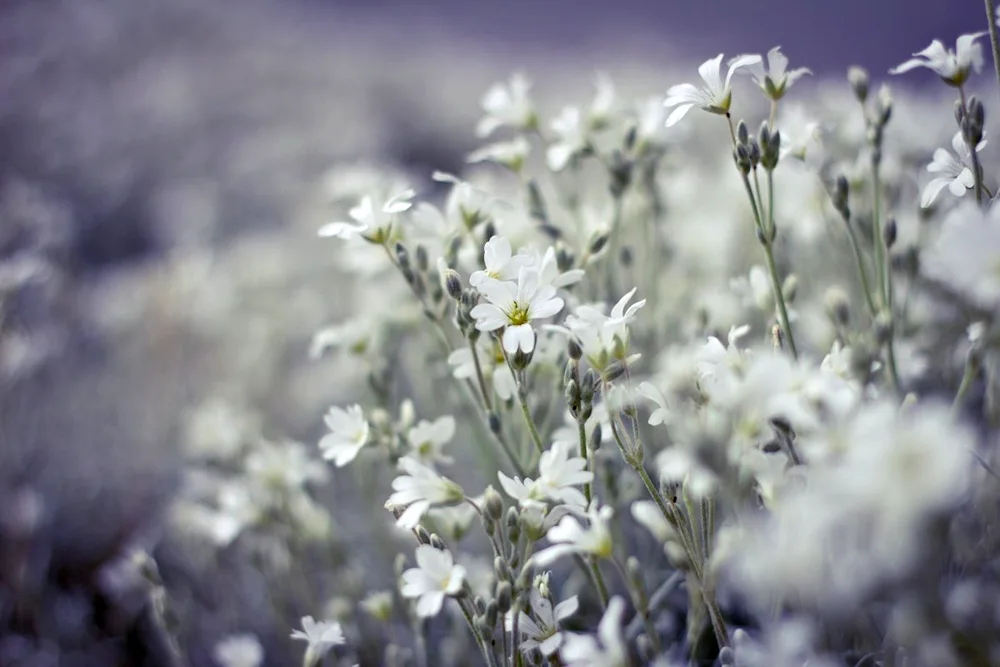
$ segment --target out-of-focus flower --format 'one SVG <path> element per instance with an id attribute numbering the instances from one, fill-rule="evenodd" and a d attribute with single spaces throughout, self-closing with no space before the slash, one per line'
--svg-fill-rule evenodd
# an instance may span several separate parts
<path id="1" fill-rule="evenodd" d="M 627 667 L 630 663 L 629 652 L 622 633 L 622 626 L 625 604 L 621 597 L 615 596 L 610 600 L 598 627 L 597 636 L 572 633 L 568 633 L 559 654 L 566 667 Z"/>
<path id="2" fill-rule="evenodd" d="M 446 596 L 454 596 L 461 592 L 465 580 L 466 570 L 462 565 L 455 564 L 451 552 L 447 550 L 440 550 L 428 544 L 423 544 L 417 547 L 415 555 L 418 567 L 406 570 L 402 575 L 401 593 L 404 597 L 417 599 L 416 613 L 421 617 L 434 617 L 441 609 Z"/>
<path id="3" fill-rule="evenodd" d="M 531 83 L 522 73 L 514 73 L 507 83 L 495 83 L 484 95 L 480 103 L 486 115 L 477 124 L 476 135 L 485 138 L 501 127 L 509 127 L 519 130 L 530 130 L 537 126 L 537 117 L 533 103 L 529 96 Z"/>
<path id="4" fill-rule="evenodd" d="M 627 355 L 630 339 L 630 325 L 635 318 L 636 314 L 646 303 L 644 299 L 628 305 L 638 288 L 633 288 L 616 302 L 609 314 L 605 314 L 600 308 L 590 305 L 580 305 L 566 319 L 563 327 L 552 327 L 578 340 L 584 355 L 594 368 L 603 371 L 611 360 L 629 360 Z"/>
<path id="5" fill-rule="evenodd" d="M 731 80 L 734 74 L 740 69 L 761 63 L 760 55 L 742 55 L 731 60 L 728 65 L 728 71 L 724 79 L 721 74 L 722 53 L 715 58 L 705 61 L 698 69 L 703 82 L 700 87 L 690 83 L 684 83 L 673 86 L 668 91 L 664 106 L 674 108 L 666 120 L 666 127 L 674 126 L 695 106 L 714 114 L 724 115 L 729 112 L 732 99 Z"/>
<path id="6" fill-rule="evenodd" d="M 308 642 L 303 664 L 308 667 L 314 666 L 335 646 L 345 644 L 345 639 L 341 625 L 334 621 L 326 621 L 318 622 L 314 620 L 312 616 L 304 616 L 301 621 L 303 630 L 294 630 L 291 634 L 291 638 Z"/>
<path id="7" fill-rule="evenodd" d="M 220 667 L 258 667 L 262 664 L 264 657 L 264 651 L 259 641 L 255 635 L 248 633 L 228 636 L 218 642 L 213 650 L 213 657 Z"/>
<path id="8" fill-rule="evenodd" d="M 395 215 L 409 209 L 412 204 L 411 200 L 415 195 L 415 191 L 407 189 L 384 200 L 377 199 L 374 195 L 365 195 L 357 205 L 349 210 L 349 215 L 353 221 L 341 221 L 328 223 L 319 229 L 318 235 L 322 237 L 333 237 L 345 239 L 361 236 L 374 243 L 381 243 L 389 238 Z"/>
<path id="9" fill-rule="evenodd" d="M 945 220 L 940 235 L 922 257 L 922 266 L 927 275 L 943 282 L 957 290 L 979 305 L 991 308 L 1000 304 L 1000 208 L 992 207 L 985 215 L 973 202 L 965 202 L 952 211 Z"/>
<path id="10" fill-rule="evenodd" d="M 792 70 L 787 70 L 788 58 L 780 51 L 780 47 L 774 47 L 767 54 L 767 66 L 759 55 L 757 60 L 748 64 L 748 69 L 754 81 L 769 98 L 776 101 L 782 98 L 790 87 L 801 77 L 813 73 L 807 68 L 799 68 Z"/>
<path id="11" fill-rule="evenodd" d="M 389 508 L 406 508 L 396 521 L 399 527 L 410 529 L 415 528 L 423 516 L 432 505 L 458 502 L 464 499 L 464 492 L 458 484 L 441 476 L 431 468 L 408 456 L 399 459 L 398 465 L 406 474 L 396 477 L 392 483 L 393 493 L 385 505 Z"/>
<path id="12" fill-rule="evenodd" d="M 531 143 L 523 136 L 519 135 L 512 140 L 494 143 L 484 146 L 469 154 L 467 158 L 468 163 L 493 162 L 502 165 L 514 172 L 520 172 L 531 151 Z"/>
<path id="13" fill-rule="evenodd" d="M 337 467 L 342 467 L 352 461 L 368 441 L 370 429 L 369 424 L 360 405 L 353 405 L 345 409 L 337 406 L 331 407 L 324 419 L 326 425 L 331 431 L 319 441 L 319 447 L 322 452 L 324 459 L 332 460 Z"/>
<path id="14" fill-rule="evenodd" d="M 443 454 L 442 449 L 453 437 L 456 429 L 456 423 L 454 417 L 446 415 L 432 422 L 423 419 L 410 429 L 407 436 L 411 446 L 411 455 L 423 463 L 428 464 L 437 462 L 450 463 L 452 458 Z"/>
<path id="15" fill-rule="evenodd" d="M 491 381 L 493 389 L 502 400 L 510 400 L 514 395 L 517 389 L 516 380 L 511 370 L 504 360 L 502 353 L 495 349 L 494 341 L 481 336 L 477 353 L 480 361 L 480 366 L 487 380 Z M 448 358 L 448 363 L 453 369 L 452 373 L 454 378 L 476 380 L 476 366 L 472 350 L 467 347 L 462 347 L 453 351 Z"/>
<path id="16" fill-rule="evenodd" d="M 941 191 L 946 187 L 956 197 L 962 197 L 967 190 L 974 187 L 975 179 L 972 169 L 971 153 L 960 132 L 956 132 L 952 139 L 953 154 L 942 148 L 936 149 L 933 155 L 933 160 L 927 167 L 928 172 L 940 174 L 925 185 L 921 193 L 921 207 L 926 208 L 932 205 Z M 976 147 L 977 154 L 986 146 L 987 140 L 983 139 Z"/>
<path id="17" fill-rule="evenodd" d="M 556 288 L 550 285 L 541 285 L 537 270 L 521 268 L 517 283 L 507 281 L 487 280 L 477 287 L 488 303 L 480 303 L 469 312 L 476 321 L 476 329 L 486 332 L 502 329 L 502 345 L 507 354 L 513 354 L 519 350 L 525 354 L 534 352 L 536 335 L 531 323 L 557 314 L 564 307 L 564 300 L 556 295 Z"/>
<path id="18" fill-rule="evenodd" d="M 546 153 L 547 164 L 552 171 L 562 171 L 573 158 L 585 152 L 589 148 L 588 128 L 582 113 L 578 107 L 569 106 L 564 108 L 562 112 L 552 122 L 551 127 L 557 138 L 548 147 Z"/>
<path id="19" fill-rule="evenodd" d="M 947 49 L 941 41 L 935 40 L 925 49 L 914 54 L 913 58 L 889 70 L 889 74 L 901 74 L 916 68 L 924 67 L 935 72 L 949 85 L 960 86 L 967 80 L 971 70 L 978 72 L 982 69 L 984 61 L 981 46 L 978 42 L 979 38 L 988 33 L 980 32 L 960 36 L 957 40 L 955 51 Z"/>
<path id="20" fill-rule="evenodd" d="M 613 515 L 613 508 L 607 506 L 599 507 L 595 498 L 588 512 L 589 525 L 585 527 L 575 516 L 569 515 L 563 517 L 560 522 L 548 530 L 547 537 L 553 545 L 537 553 L 531 560 L 540 567 L 544 567 L 564 556 L 575 553 L 587 554 L 600 558 L 608 558 L 612 555 L 613 544 L 608 522 Z"/>

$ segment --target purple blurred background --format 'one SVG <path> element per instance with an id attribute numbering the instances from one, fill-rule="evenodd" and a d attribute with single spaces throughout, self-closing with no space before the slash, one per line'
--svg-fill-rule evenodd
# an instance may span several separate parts
<path id="1" fill-rule="evenodd" d="M 795 63 L 807 63 L 818 73 L 839 73 L 852 64 L 864 63 L 874 72 L 884 71 L 937 38 L 950 43 L 960 34 L 984 29 L 984 4 L 974 0 L 841 0 L 833 3 L 814 0 L 761 0 L 743 2 L 732 0 L 407 0 L 307 0 L 313 4 L 331 6 L 375 17 L 379 24 L 406 32 L 416 26 L 436 28 L 474 48 L 479 45 L 515 58 L 518 49 L 576 52 L 586 62 L 590 53 L 632 52 L 636 45 L 654 50 L 661 48 L 707 59 L 720 50 L 729 53 L 762 51 L 779 44 Z"/>

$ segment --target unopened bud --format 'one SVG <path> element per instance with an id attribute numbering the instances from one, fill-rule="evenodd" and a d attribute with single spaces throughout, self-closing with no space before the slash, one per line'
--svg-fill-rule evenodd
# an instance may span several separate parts
<path id="1" fill-rule="evenodd" d="M 578 341 L 574 338 L 570 338 L 568 342 L 567 347 L 569 357 L 575 361 L 579 361 L 583 355 L 582 349 Z"/>
<path id="2" fill-rule="evenodd" d="M 893 333 L 893 318 L 890 312 L 884 311 L 880 311 L 876 317 L 874 327 L 876 340 L 880 345 L 884 345 L 890 340 Z"/>
<path id="3" fill-rule="evenodd" d="M 448 549 L 442 539 L 436 534 L 430 534 L 430 545 L 439 550 L 444 551 Z"/>
<path id="4" fill-rule="evenodd" d="M 799 282 L 796 274 L 789 274 L 785 279 L 782 285 L 782 294 L 786 302 L 790 303 L 794 301 L 797 294 Z"/>
<path id="5" fill-rule="evenodd" d="M 397 241 L 395 248 L 395 254 L 401 270 L 406 271 L 411 268 L 411 264 L 409 252 L 405 245 L 401 242 Z"/>
<path id="6" fill-rule="evenodd" d="M 869 93 L 870 79 L 868 73 L 864 68 L 857 66 L 853 66 L 849 68 L 847 77 L 851 88 L 857 100 L 863 104 L 866 102 Z"/>
<path id="7" fill-rule="evenodd" d="M 506 614 L 510 609 L 512 605 L 512 601 L 513 593 L 511 583 L 508 581 L 501 581 L 497 587 L 497 591 L 496 604 L 500 612 Z"/>
<path id="8" fill-rule="evenodd" d="M 828 315 L 834 323 L 841 327 L 847 327 L 850 322 L 850 306 L 848 297 L 845 291 L 838 287 L 830 287 L 825 294 L 825 304 Z"/>
<path id="9" fill-rule="evenodd" d="M 431 536 L 426 529 L 422 526 L 418 525 L 415 530 L 418 541 L 422 544 L 431 544 Z"/>
<path id="10" fill-rule="evenodd" d="M 601 252 L 609 240 L 609 235 L 606 233 L 600 233 L 593 236 L 588 247 L 590 255 L 595 255 Z"/>
<path id="11" fill-rule="evenodd" d="M 415 259 L 417 267 L 420 271 L 426 272 L 429 267 L 429 258 L 427 249 L 421 244 L 417 244 L 415 248 Z"/>
<path id="12" fill-rule="evenodd" d="M 507 562 L 502 556 L 497 556 L 494 561 L 494 573 L 498 581 L 503 582 L 507 582 L 512 581 L 513 577 Z"/>
<path id="13" fill-rule="evenodd" d="M 497 491 L 489 484 L 484 493 L 484 506 L 486 515 L 493 520 L 499 521 L 503 516 L 504 506 L 503 499 Z"/>
<path id="14" fill-rule="evenodd" d="M 738 123 L 736 132 L 737 142 L 738 145 L 746 146 L 749 140 L 748 127 L 744 120 L 741 119 Z"/>
<path id="15" fill-rule="evenodd" d="M 490 412 L 488 415 L 488 422 L 490 430 L 494 435 L 498 435 L 501 431 L 501 424 L 500 417 L 494 412 Z"/>
<path id="16" fill-rule="evenodd" d="M 463 287 L 460 275 L 453 269 L 448 268 L 444 270 L 443 281 L 448 295 L 455 300 L 461 300 L 463 292 Z"/>

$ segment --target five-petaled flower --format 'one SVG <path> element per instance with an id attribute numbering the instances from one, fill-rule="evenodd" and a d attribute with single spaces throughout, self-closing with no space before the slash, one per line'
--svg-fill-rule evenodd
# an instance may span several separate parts
<path id="1" fill-rule="evenodd" d="M 979 72 L 983 65 L 984 59 L 978 39 L 988 33 L 980 32 L 960 36 L 957 40 L 955 51 L 947 49 L 940 40 L 933 40 L 929 46 L 920 52 L 914 53 L 914 57 L 889 70 L 890 74 L 901 74 L 916 68 L 923 67 L 930 69 L 939 75 L 948 84 L 956 87 L 961 86 L 966 82 L 971 70 Z"/>
<path id="2" fill-rule="evenodd" d="M 308 645 L 303 662 L 307 667 L 316 665 L 333 646 L 345 644 L 345 640 L 341 625 L 333 621 L 316 622 L 312 616 L 304 616 L 301 621 L 303 630 L 293 630 L 290 638 L 307 641 Z"/>
<path id="3" fill-rule="evenodd" d="M 953 154 L 942 148 L 936 149 L 933 155 L 933 160 L 927 167 L 927 171 L 938 175 L 925 185 L 922 191 L 920 204 L 922 208 L 927 208 L 933 204 L 941 190 L 947 187 L 953 196 L 962 197 L 968 189 L 974 187 L 975 183 L 970 151 L 960 132 L 956 132 L 952 140 Z M 976 147 L 977 153 L 985 147 L 987 142 L 984 138 Z"/>
<path id="4" fill-rule="evenodd" d="M 555 286 L 541 284 L 537 269 L 520 268 L 517 282 L 490 279 L 477 286 L 486 301 L 475 306 L 469 313 L 477 320 L 476 327 L 479 331 L 488 332 L 502 329 L 502 347 L 509 355 L 519 351 L 530 356 L 535 346 L 535 333 L 531 325 L 532 321 L 552 317 L 564 307 L 564 300 L 557 296 Z"/>
<path id="5" fill-rule="evenodd" d="M 435 616 L 441 609 L 446 596 L 454 596 L 462 592 L 466 571 L 463 566 L 455 564 L 451 552 L 447 550 L 440 550 L 428 544 L 423 544 L 417 547 L 415 555 L 418 567 L 409 569 L 402 573 L 402 583 L 401 592 L 404 597 L 417 599 L 416 611 L 418 616 L 425 618 Z"/>
<path id="6" fill-rule="evenodd" d="M 465 497 L 462 488 L 451 480 L 441 476 L 431 468 L 408 456 L 403 456 L 397 464 L 406 474 L 395 478 L 392 483 L 393 492 L 386 504 L 387 508 L 406 508 L 397 518 L 397 526 L 409 529 L 415 528 L 423 516 L 432 505 L 445 504 L 462 501 Z"/>
<path id="7" fill-rule="evenodd" d="M 539 567 L 545 567 L 563 556 L 575 553 L 586 554 L 600 558 L 608 558 L 612 555 L 613 543 L 608 522 L 613 515 L 613 509 L 609 506 L 599 507 L 595 498 L 587 514 L 590 526 L 585 527 L 577 518 L 571 515 L 564 516 L 559 523 L 548 530 L 547 537 L 553 545 L 537 553 L 531 560 Z"/>
<path id="8" fill-rule="evenodd" d="M 357 455 L 368 441 L 370 429 L 369 424 L 364 415 L 361 406 L 353 405 L 345 409 L 337 406 L 331 407 L 324 419 L 326 425 L 331 431 L 320 440 L 319 446 L 324 459 L 332 460 L 337 467 L 342 467 L 354 460 Z"/>
<path id="9" fill-rule="evenodd" d="M 625 603 L 621 597 L 615 596 L 609 602 L 598 628 L 596 636 L 572 633 L 568 633 L 560 653 L 563 663 L 569 667 L 627 667 L 630 663 L 629 652 L 622 633 L 622 619 L 625 609 Z"/>
<path id="10" fill-rule="evenodd" d="M 571 443 L 564 441 L 556 441 L 549 450 L 541 454 L 539 461 L 539 477 L 535 480 L 528 478 L 522 480 L 518 477 L 510 478 L 501 471 L 497 474 L 501 485 L 510 496 L 518 500 L 521 505 L 543 504 L 546 500 L 584 508 L 587 504 L 583 493 L 575 486 L 593 481 L 593 473 L 587 470 L 587 462 L 584 458 L 574 455 Z"/>
<path id="11" fill-rule="evenodd" d="M 726 115 L 730 111 L 732 97 L 731 82 L 733 76 L 738 70 L 760 63 L 762 58 L 758 55 L 741 55 L 728 62 L 728 71 L 724 80 L 721 74 L 722 53 L 715 58 L 704 62 L 698 70 L 703 82 L 701 88 L 688 82 L 672 86 L 668 91 L 664 106 L 674 108 L 666 120 L 666 126 L 671 127 L 678 122 L 695 106 L 715 114 Z"/>
<path id="12" fill-rule="evenodd" d="M 519 633 L 523 636 L 519 647 L 526 654 L 536 647 L 546 657 L 552 656 L 563 642 L 563 634 L 559 630 L 559 623 L 575 613 L 578 608 L 578 599 L 575 595 L 559 603 L 553 608 L 552 602 L 542 593 L 537 585 L 532 587 L 529 599 L 530 616 L 523 611 L 519 611 Z M 513 613 L 509 612 L 506 619 L 506 626 L 509 631 L 513 628 Z M 545 577 L 547 589 L 547 572 Z"/>

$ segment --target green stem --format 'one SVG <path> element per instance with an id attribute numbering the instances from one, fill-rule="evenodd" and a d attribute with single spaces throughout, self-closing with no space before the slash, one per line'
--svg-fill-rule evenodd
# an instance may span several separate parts
<path id="1" fill-rule="evenodd" d="M 974 178 L 974 188 L 977 204 L 982 205 L 982 199 L 984 191 L 982 166 L 979 161 L 977 147 L 966 141 L 969 151 L 972 164 L 972 170 Z M 959 86 L 960 102 L 965 113 L 968 114 L 968 107 L 967 100 L 963 86 Z"/>
<path id="2" fill-rule="evenodd" d="M 592 557 L 587 558 L 589 568 L 595 584 L 603 608 L 606 609 L 608 604 L 609 598 L 608 590 L 598 563 L 596 559 Z"/>
<path id="3" fill-rule="evenodd" d="M 626 588 L 629 592 L 638 615 L 642 618 L 646 633 L 650 640 L 653 648 L 656 654 L 662 654 L 662 645 L 660 641 L 659 636 L 651 617 L 648 598 L 644 590 L 633 586 L 627 572 L 616 557 L 612 560 Z"/>
<path id="4" fill-rule="evenodd" d="M 517 399 L 525 422 L 529 431 L 531 438 L 540 455 L 545 450 L 544 443 L 538 430 L 526 399 L 526 388 L 524 387 L 520 373 L 515 369 L 506 350 L 502 347 L 502 342 L 500 348 L 506 364 L 510 369 L 515 379 Z"/>
<path id="5" fill-rule="evenodd" d="M 579 452 L 580 456 L 586 463 L 586 470 L 591 472 L 590 460 L 588 455 L 587 438 L 585 422 L 578 420 Z M 592 497 L 592 482 L 587 482 L 584 487 L 584 492 L 588 507 L 589 507 Z"/>
<path id="6" fill-rule="evenodd" d="M 860 245 L 849 217 L 845 216 L 843 218 L 856 263 L 866 303 L 873 318 L 877 314 L 877 307 L 871 293 L 871 287 Z"/>

